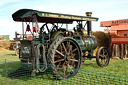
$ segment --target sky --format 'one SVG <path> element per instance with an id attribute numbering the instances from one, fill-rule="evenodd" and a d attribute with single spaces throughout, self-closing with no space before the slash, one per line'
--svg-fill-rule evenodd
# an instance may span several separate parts
<path id="1" fill-rule="evenodd" d="M 96 22 L 93 22 L 92 25 L 92 30 L 101 30 L 101 31 L 105 28 L 101 27 L 100 26 L 100 22 L 103 21 L 115 20 L 122 19 L 127 19 L 128 17 L 128 10 L 127 12 L 128 6 L 128 0 L 0 0 L 0 35 L 10 35 L 10 39 L 13 39 L 15 36 L 15 31 L 19 32 L 20 34 L 22 31 L 22 24 L 21 22 L 17 22 L 13 21 L 12 16 L 13 13 L 20 9 L 25 9 L 23 8 L 29 9 L 33 9 L 41 11 L 51 12 L 60 13 L 76 15 L 86 16 L 85 15 L 86 12 L 90 12 L 94 13 L 91 15 L 94 17 L 96 17 L 100 19 Z"/>

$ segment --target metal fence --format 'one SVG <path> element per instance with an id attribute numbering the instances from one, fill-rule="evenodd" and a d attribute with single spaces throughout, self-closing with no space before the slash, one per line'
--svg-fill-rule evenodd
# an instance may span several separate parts
<path id="1" fill-rule="evenodd" d="M 0 64 L 0 85 L 128 85 L 128 76 L 124 75 L 120 76 L 117 76 L 117 74 L 104 73 L 105 72 L 96 71 L 89 69 L 83 69 L 81 68 L 75 77 L 63 80 L 57 80 L 54 76 L 53 78 L 52 71 L 53 70 L 48 70 L 42 73 L 35 74 L 37 75 L 35 76 L 31 76 L 31 71 L 21 67 L 20 62 L 16 61 L 17 62 L 6 62 L 2 64 Z"/>

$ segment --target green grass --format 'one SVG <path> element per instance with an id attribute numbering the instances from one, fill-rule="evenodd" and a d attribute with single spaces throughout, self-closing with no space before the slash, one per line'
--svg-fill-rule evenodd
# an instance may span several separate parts
<path id="1" fill-rule="evenodd" d="M 18 56 L 15 56 L 15 52 L 13 51 L 8 51 L 6 52 L 0 52 L 0 85 L 81 85 L 79 84 L 88 85 L 102 85 L 107 84 L 112 85 L 116 84 L 119 85 L 123 85 L 128 84 L 127 81 L 128 83 L 128 60 L 123 60 L 111 59 L 109 65 L 106 67 L 102 68 L 98 66 L 95 59 L 91 60 L 86 60 L 82 65 L 79 71 L 75 77 L 63 80 L 56 80 L 52 75 L 52 74 L 47 71 L 44 73 L 37 74 L 35 77 L 32 77 L 30 76 L 31 72 L 26 70 L 18 69 L 21 67 L 20 62 Z M 6 65 L 5 62 L 5 58 L 6 60 Z"/>
<path id="2" fill-rule="evenodd" d="M 128 69 L 127 71 L 128 67 L 128 60 L 114 59 L 110 59 L 109 65 L 106 67 L 102 68 L 97 65 L 96 60 L 92 59 L 94 60 L 89 60 L 85 61 L 81 68 L 84 68 L 94 70 L 98 72 L 109 73 L 115 74 L 118 75 L 128 75 Z"/>

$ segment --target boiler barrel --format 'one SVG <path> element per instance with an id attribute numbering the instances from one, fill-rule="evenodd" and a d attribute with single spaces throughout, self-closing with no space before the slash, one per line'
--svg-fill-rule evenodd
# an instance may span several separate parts
<path id="1" fill-rule="evenodd" d="M 87 37 L 89 38 L 77 39 L 76 40 L 81 48 L 81 50 L 84 50 L 82 51 L 87 50 L 94 50 L 97 46 L 97 40 L 96 39 L 92 37 Z"/>

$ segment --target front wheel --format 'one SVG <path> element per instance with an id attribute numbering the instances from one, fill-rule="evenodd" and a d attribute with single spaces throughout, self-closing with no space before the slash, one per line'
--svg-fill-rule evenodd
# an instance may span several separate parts
<path id="1" fill-rule="evenodd" d="M 64 79 L 72 77 L 76 75 L 80 67 L 81 63 L 81 52 L 79 46 L 75 40 L 69 37 L 65 37 L 57 39 L 51 44 L 51 45 L 49 49 L 48 58 L 49 56 L 50 63 L 53 70 L 53 72 L 54 76 L 58 79 Z"/>
<path id="2" fill-rule="evenodd" d="M 97 61 L 98 66 L 103 67 L 107 66 L 109 63 L 110 58 L 108 49 L 104 47 L 100 47 L 97 52 L 96 59 L 96 63 Z"/>

